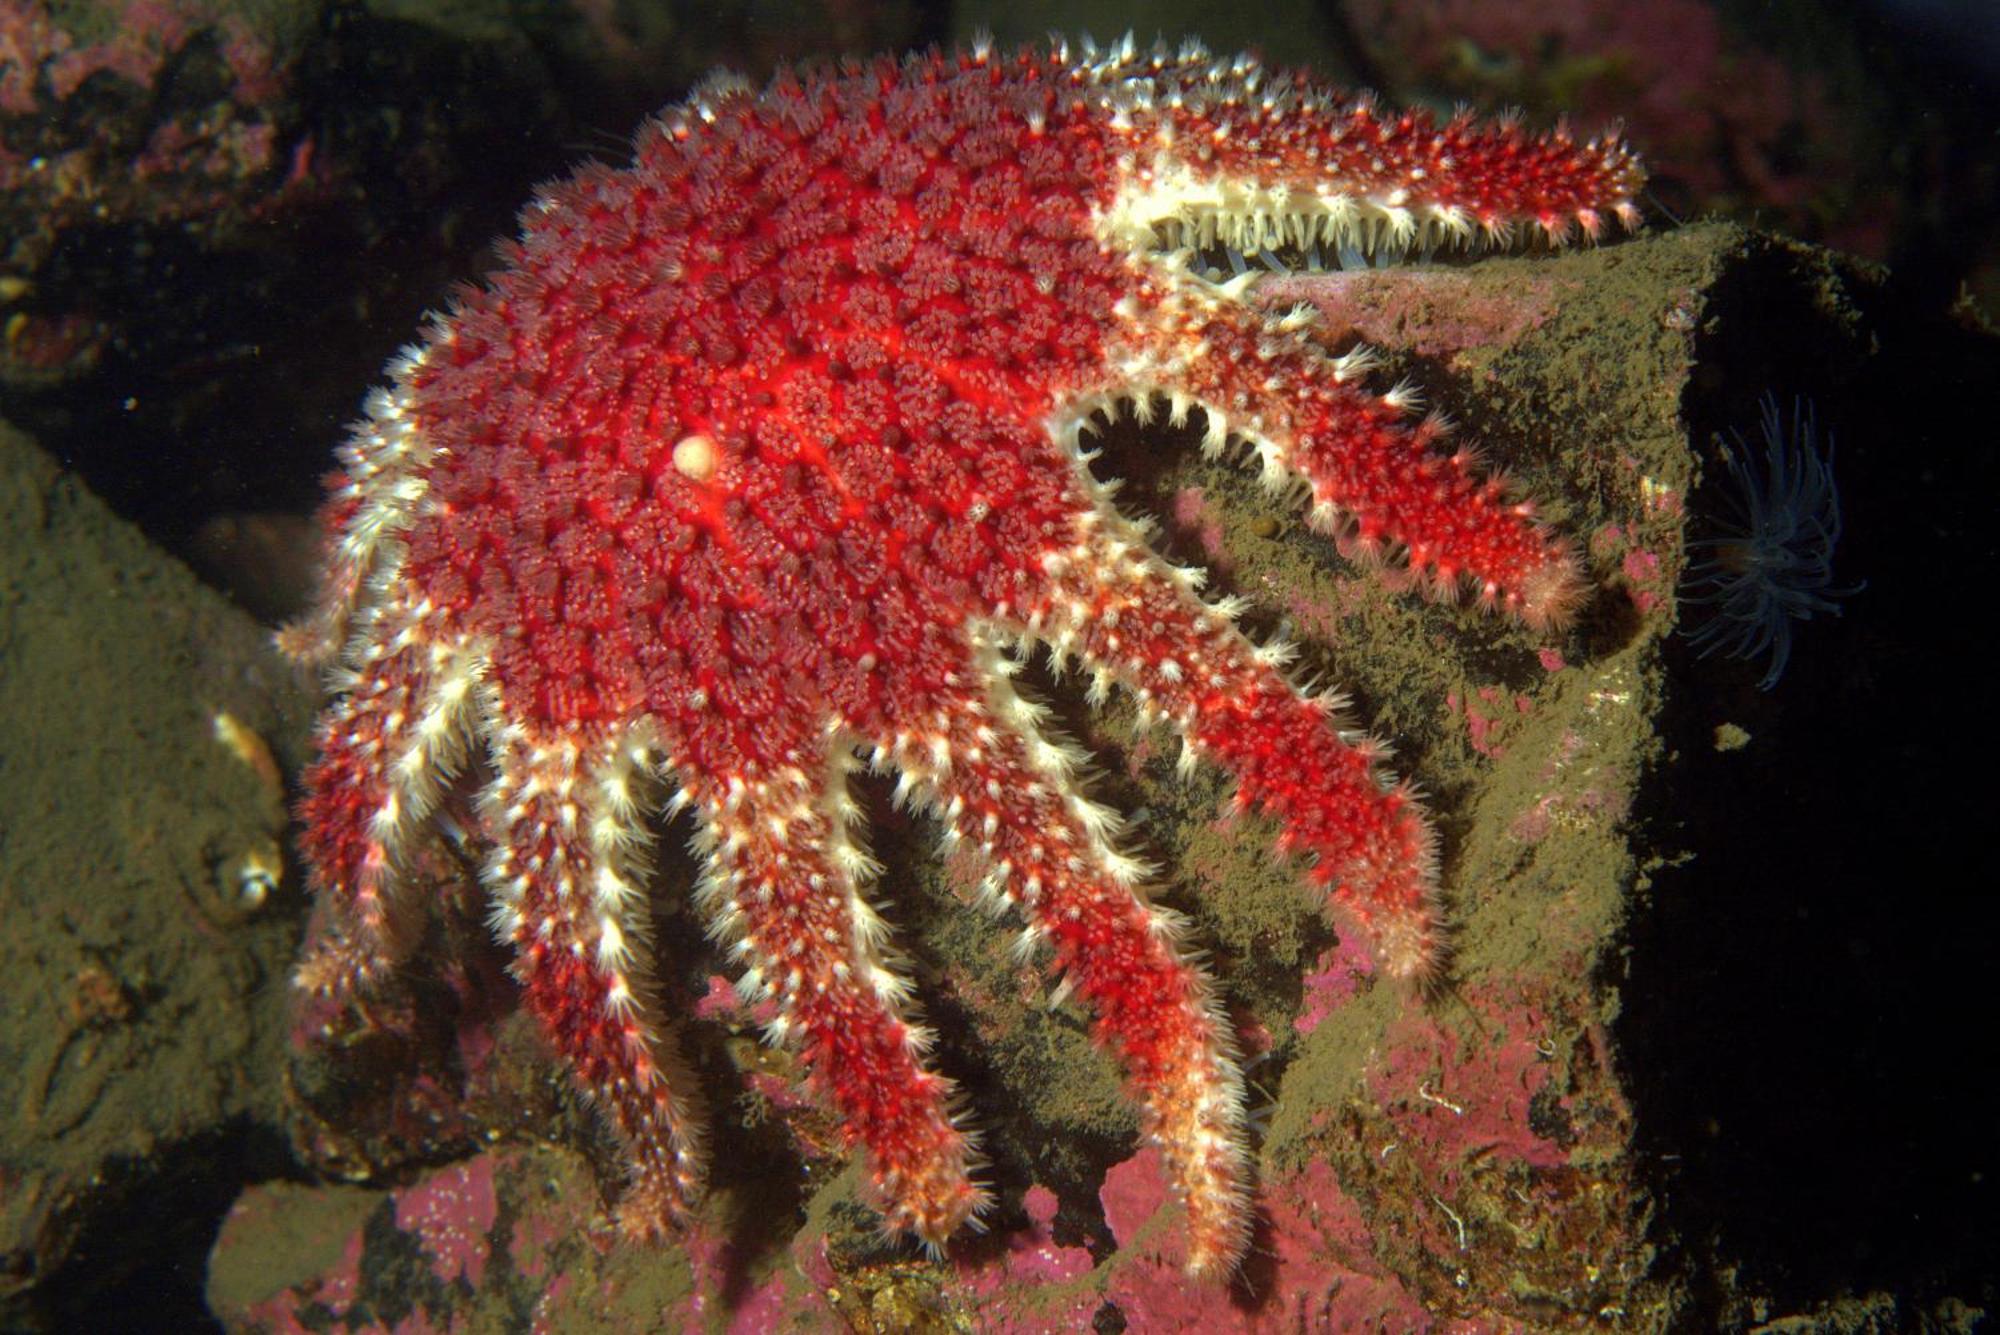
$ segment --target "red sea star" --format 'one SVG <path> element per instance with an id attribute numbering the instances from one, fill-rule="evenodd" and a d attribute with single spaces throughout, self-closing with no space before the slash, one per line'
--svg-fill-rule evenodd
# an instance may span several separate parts
<path id="1" fill-rule="evenodd" d="M 1551 244 L 1635 215 L 1640 166 L 1622 145 L 1402 113 L 1190 47 L 1142 52 L 1123 47 L 934 54 L 780 78 L 761 96 L 721 76 L 641 132 L 630 168 L 589 164 L 536 199 L 497 277 L 466 291 L 395 364 L 349 444 L 329 517 L 334 549 L 321 605 L 282 640 L 301 661 L 338 664 L 301 812 L 321 924 L 298 974 L 302 986 L 347 996 L 405 955 L 417 933 L 398 863 L 461 769 L 476 767 L 494 929 L 514 948 L 525 1002 L 629 1152 L 624 1223 L 645 1236 L 684 1216 L 703 1176 L 699 1116 L 649 972 L 646 850 L 650 815 L 692 807 L 707 871 L 699 901 L 760 999 L 867 1160 L 886 1221 L 937 1244 L 982 1208 L 970 1136 L 954 1117 L 875 908 L 848 776 L 865 757 L 984 858 L 989 892 L 1020 915 L 1114 1053 L 1188 1208 L 1188 1269 L 1226 1275 L 1247 1243 L 1250 1177 L 1233 1040 L 1171 914 L 1149 904 L 1114 815 L 1086 798 L 1074 776 L 1082 759 L 1010 680 L 1036 642 L 1123 690 L 1236 780 L 1236 805 L 1268 812 L 1390 975 L 1423 977 L 1439 951 L 1432 834 L 1411 792 L 1378 772 L 1379 747 L 1284 677 L 1282 649 L 1255 646 L 1113 506 L 1079 441 L 1100 412 L 1206 422 L 1205 449 L 1253 451 L 1273 489 L 1309 491 L 1311 523 L 1377 555 L 1399 549 L 1439 597 L 1465 587 L 1535 626 L 1560 622 L 1582 590 L 1573 557 L 1464 452 L 1433 452 L 1437 423 L 1407 421 L 1408 393 L 1366 390 L 1363 353 L 1332 359 L 1301 334 L 1305 313 L 1271 317 L 1240 301 L 1255 277 L 1207 277 L 1207 261 L 1280 248 L 1390 251 L 1496 243 L 1532 226 Z"/>

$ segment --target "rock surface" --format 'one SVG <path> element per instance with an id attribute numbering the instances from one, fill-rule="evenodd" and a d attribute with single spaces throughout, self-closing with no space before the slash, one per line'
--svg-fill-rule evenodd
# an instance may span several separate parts
<path id="1" fill-rule="evenodd" d="M 275 1160 L 287 975 L 297 932 L 296 891 L 284 884 L 284 764 L 296 759 L 310 700 L 267 649 L 263 630 L 117 519 L 23 435 L 0 423 L 0 923 L 0 1304 L 0 1326 L 48 1314 L 39 1286 L 79 1253 L 91 1258 L 99 1286 L 170 1256 L 198 1265 L 209 1222 L 258 1155 L 249 1127 L 264 1126 L 265 1160 Z"/>

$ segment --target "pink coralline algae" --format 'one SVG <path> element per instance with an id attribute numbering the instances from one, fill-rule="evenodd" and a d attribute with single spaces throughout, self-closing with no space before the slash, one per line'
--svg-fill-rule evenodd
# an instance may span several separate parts
<path id="1" fill-rule="evenodd" d="M 1659 524 L 1649 524 L 1643 533 L 1638 525 L 1614 524 L 1604 526 L 1591 535 L 1590 546 L 1593 556 L 1608 563 L 1614 562 L 1621 578 L 1618 582 L 1640 615 L 1650 617 L 1670 613 L 1674 604 L 1674 567 L 1648 544 Z"/>
<path id="2" fill-rule="evenodd" d="M 1329 1016 L 1354 997 L 1374 974 L 1373 961 L 1362 944 L 1350 937 L 1342 939 L 1322 953 L 1313 970 L 1305 979 L 1303 1008 L 1293 1023 L 1299 1034 L 1310 1034 Z"/>
<path id="3" fill-rule="evenodd" d="M 1052 1235 L 1059 1202 L 1053 1192 L 1039 1185 L 1029 1188 L 1023 1202 L 1029 1226 L 1008 1235 L 1002 1255 L 960 1262 L 955 1267 L 961 1300 L 985 1314 L 981 1329 L 999 1335 L 1031 1335 L 1038 1331 L 1086 1328 L 1102 1300 L 1091 1285 L 1072 1282 L 1091 1273 L 1096 1261 L 1085 1247 L 1059 1244 Z"/>
<path id="4" fill-rule="evenodd" d="M 404 1187 L 387 1192 L 345 1188 L 319 1193 L 283 1183 L 253 1189 L 240 1198 L 220 1230 L 210 1264 L 209 1303 L 231 1329 L 295 1334 L 326 1329 L 422 1332 L 462 1329 L 469 1315 L 488 1303 L 513 1309 L 559 1297 L 560 1271 L 587 1250 L 575 1209 L 546 1193 L 552 1178 L 532 1152 L 513 1150 L 484 1154 L 420 1175 Z M 299 1270 L 296 1256 L 277 1261 L 286 1242 L 300 1242 L 317 1267 Z"/>
<path id="5" fill-rule="evenodd" d="M 683 1242 L 695 1281 L 695 1292 L 664 1316 L 676 1329 L 719 1329 L 730 1335 L 758 1335 L 783 1328 L 789 1304 L 787 1279 L 781 1274 L 750 1283 L 737 1282 L 749 1258 L 727 1240 L 697 1228 L 689 1231 Z"/>
<path id="6" fill-rule="evenodd" d="M 1266 1185 L 1269 1230 L 1260 1232 L 1262 1280 L 1273 1300 L 1244 1308 L 1187 1286 L 1163 1243 L 1165 1230 L 1153 1221 L 1167 1201 L 1149 1159 L 1154 1152 L 1145 1151 L 1108 1171 L 1102 1193 L 1104 1215 L 1120 1248 L 1120 1262 L 1108 1277 L 1105 1294 L 1134 1331 L 1288 1332 L 1373 1329 L 1430 1330 L 1439 1324 L 1412 1293 L 1373 1257 L 1369 1221 L 1327 1163 L 1315 1159 L 1296 1172 L 1275 1175 Z"/>
<path id="7" fill-rule="evenodd" d="M 442 1169 L 396 1196 L 395 1221 L 399 1229 L 416 1234 L 439 1279 L 448 1282 L 462 1279 L 475 1289 L 482 1283 L 489 1253 L 489 1235 L 494 1226 L 497 1207 L 491 1160 L 482 1156 Z"/>
<path id="8" fill-rule="evenodd" d="M 1505 753 L 1504 736 L 1508 733 L 1507 715 L 1524 715 L 1533 711 L 1532 701 L 1526 696 L 1515 696 L 1511 700 L 1497 687 L 1481 686 L 1464 699 L 1456 693 L 1448 694 L 1445 702 L 1447 714 L 1452 717 L 1463 717 L 1470 744 L 1477 753 L 1490 759 L 1500 759 Z"/>
<path id="9" fill-rule="evenodd" d="M 1533 1169 L 1553 1169 L 1567 1163 L 1566 1148 L 1535 1129 L 1537 1102 L 1551 1092 L 1547 1059 L 1537 1047 L 1545 1021 L 1532 1007 L 1515 1011 L 1495 1004 L 1490 1011 L 1509 1025 L 1495 1040 L 1471 1041 L 1426 1016 L 1410 1015 L 1391 1026 L 1392 1049 L 1370 1072 L 1371 1091 L 1400 1136 L 1389 1154 L 1413 1156 L 1422 1166 L 1426 1182 L 1444 1195 L 1463 1186 L 1468 1150 L 1486 1159 Z"/>

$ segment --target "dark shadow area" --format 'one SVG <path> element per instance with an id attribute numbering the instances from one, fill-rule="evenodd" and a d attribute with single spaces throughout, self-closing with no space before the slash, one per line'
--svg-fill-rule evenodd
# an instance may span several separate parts
<path id="1" fill-rule="evenodd" d="M 517 52 L 454 42 L 432 28 L 333 11 L 296 75 L 301 114 L 287 153 L 341 165 L 317 199 L 240 228 L 225 246 L 190 230 L 137 223 L 65 231 L 41 281 L 51 300 L 82 293 L 120 330 L 91 372 L 39 394 L 23 394 L 8 410 L 82 475 L 92 490 L 163 545 L 182 552 L 200 521 L 220 511 L 310 508 L 340 432 L 388 354 L 414 334 L 422 310 L 440 303 L 484 238 L 506 229 L 531 185 L 574 155 L 563 142 L 572 125 L 549 89 L 547 71 Z"/>
<path id="2" fill-rule="evenodd" d="M 1882 1290 L 1908 1315 L 1944 1295 L 1990 1305 L 2000 1241 L 1994 1198 L 1995 1143 L 1986 1075 L 2000 1063 L 2000 1033 L 1990 1021 L 1995 852 L 1985 829 L 1999 726 L 1986 690 L 1983 615 L 2000 572 L 1992 514 L 2000 470 L 1992 431 L 1971 417 L 1996 364 L 1995 339 L 1944 317 L 1904 306 L 1898 289 L 1775 243 L 1755 251 L 1719 294 L 1684 411 L 1704 459 L 1704 480 L 1690 501 L 1697 536 L 1733 481 L 1714 455 L 1711 434 L 1732 426 L 1754 439 L 1760 394 L 1815 401 L 1822 432 L 1833 434 L 1846 528 L 1834 562 L 1839 584 L 1867 583 L 1838 617 L 1799 625 L 1787 671 L 1768 693 L 1756 689 L 1767 663 L 1695 656 L 1684 637 L 1710 609 L 1685 607 L 1664 731 L 1672 752 L 1642 809 L 1672 865 L 1659 871 L 1632 929 L 1626 1008 L 1616 1029 L 1646 1151 L 1659 1166 L 1668 1236 L 1685 1248 L 1707 1323 L 1740 1324 L 1744 1295 L 1769 1295 L 1776 1314 Z"/>
<path id="3" fill-rule="evenodd" d="M 192 1334 L 223 1329 L 209 1311 L 204 1296 L 208 1255 L 225 1215 L 246 1185 L 296 1173 L 289 1151 L 273 1127 L 244 1124 L 148 1157 L 120 1189 L 106 1191 L 62 1268 L 36 1288 L 32 1308 L 8 1311 L 9 1330 L 43 1332 L 89 1331 L 106 1333 L 171 1331 Z"/>

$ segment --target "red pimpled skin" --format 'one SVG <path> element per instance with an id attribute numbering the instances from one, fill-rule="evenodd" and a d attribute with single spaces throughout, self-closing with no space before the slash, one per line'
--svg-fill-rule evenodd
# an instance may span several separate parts
<path id="1" fill-rule="evenodd" d="M 700 1121 L 649 964 L 646 843 L 659 810 L 693 809 L 709 922 L 858 1150 L 886 1222 L 938 1245 L 983 1207 L 970 1135 L 959 1125 L 866 889 L 874 873 L 847 780 L 860 762 L 889 772 L 988 866 L 987 886 L 1093 1015 L 1188 1206 L 1187 1268 L 1226 1276 L 1246 1247 L 1251 1183 L 1233 1041 L 1170 916 L 1150 905 L 1112 817 L 1080 790 L 1077 753 L 1010 682 L 1018 655 L 1041 643 L 1124 689 L 1237 781 L 1237 805 L 1270 813 L 1345 926 L 1367 937 L 1388 973 L 1423 979 L 1441 949 L 1431 832 L 1415 798 L 1377 770 L 1378 745 L 1336 727 L 1329 702 L 1305 694 L 1116 509 L 1079 447 L 1092 415 L 1120 406 L 1205 424 L 1207 448 L 1251 452 L 1273 486 L 1310 492 L 1312 521 L 1372 553 L 1401 552 L 1437 597 L 1463 590 L 1538 627 L 1558 624 L 1583 592 L 1571 550 L 1387 394 L 1244 297 L 1254 278 L 1225 279 L 1230 249 L 1487 245 L 1535 228 L 1551 243 L 1635 218 L 1640 166 L 1621 145 L 1402 115 L 1237 60 L 1056 46 L 1002 57 L 983 50 L 780 78 L 761 95 L 720 77 L 642 131 L 629 168 L 588 164 L 538 197 L 488 285 L 461 291 L 368 405 L 328 511 L 332 551 L 320 607 L 281 638 L 300 660 L 333 665 L 334 689 L 300 811 L 321 925 L 298 971 L 302 986 L 347 996 L 405 956 L 425 906 L 405 902 L 398 860 L 453 785 L 476 787 L 494 929 L 513 947 L 526 1004 L 628 1149 L 624 1223 L 646 1237 L 686 1216 L 702 1181 Z"/>

